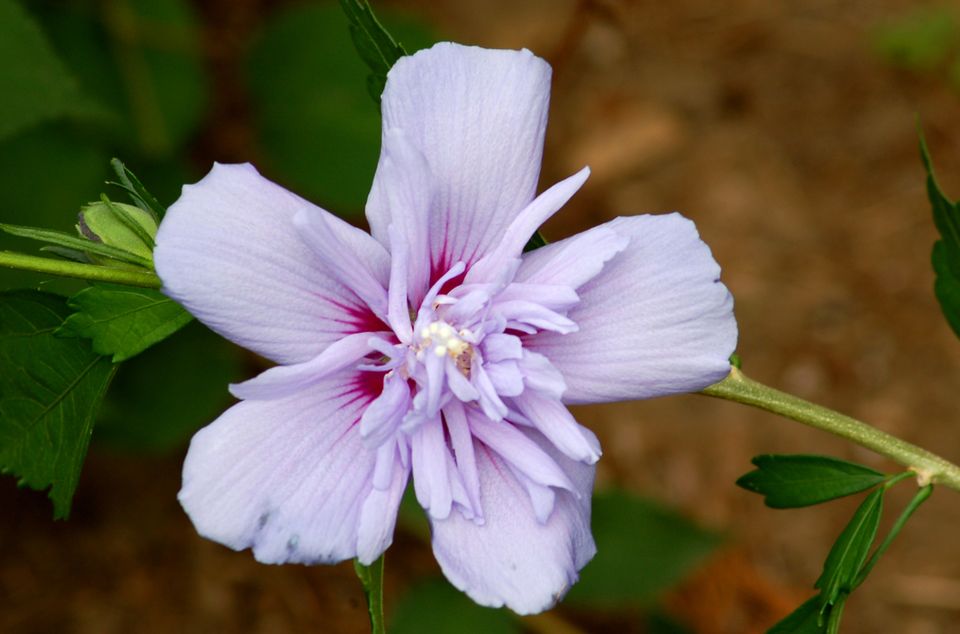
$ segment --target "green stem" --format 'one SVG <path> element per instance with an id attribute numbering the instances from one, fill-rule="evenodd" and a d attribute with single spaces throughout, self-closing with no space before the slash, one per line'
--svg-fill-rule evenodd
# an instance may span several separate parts
<path id="1" fill-rule="evenodd" d="M 824 407 L 764 385 L 748 378 L 738 368 L 731 368 L 730 374 L 722 381 L 702 390 L 703 394 L 753 406 L 788 418 L 846 439 L 886 457 L 908 468 L 915 473 L 921 486 L 936 483 L 960 491 L 960 467 L 928 451 L 875 428 L 865 423 Z"/>
<path id="2" fill-rule="evenodd" d="M 912 515 L 919 507 L 924 502 L 929 498 L 933 490 L 933 485 L 929 484 L 918 490 L 918 491 L 910 502 L 904 509 L 892 527 L 882 543 L 876 549 L 869 560 L 860 571 L 853 585 L 854 589 L 862 584 L 873 568 L 892 543 Z"/>
<path id="3" fill-rule="evenodd" d="M 383 582 L 384 556 L 381 556 L 369 566 L 362 565 L 358 560 L 354 560 L 355 571 L 362 584 L 366 598 L 370 617 L 372 634 L 385 634 L 386 630 L 383 609 Z"/>
<path id="4" fill-rule="evenodd" d="M 127 270 L 42 257 L 6 251 L 0 251 L 0 266 L 5 267 L 69 277 L 141 287 L 158 289 L 162 286 L 160 280 L 153 272 Z"/>

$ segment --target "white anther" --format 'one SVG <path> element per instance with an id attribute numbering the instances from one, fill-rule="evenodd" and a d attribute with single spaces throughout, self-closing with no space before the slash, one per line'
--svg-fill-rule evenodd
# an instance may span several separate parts
<path id="1" fill-rule="evenodd" d="M 446 346 L 439 345 L 433 349 L 435 356 L 442 357 L 446 355 L 448 350 Z"/>
<path id="2" fill-rule="evenodd" d="M 462 340 L 458 339 L 453 340 L 448 342 L 447 346 L 451 354 L 455 357 L 459 355 L 465 351 L 469 347 L 467 343 Z"/>
<path id="3" fill-rule="evenodd" d="M 429 328 L 425 327 L 421 329 L 420 334 L 422 340 L 425 341 L 429 341 L 430 337 L 430 335 Z"/>
<path id="4" fill-rule="evenodd" d="M 438 330 L 441 337 L 448 339 L 454 334 L 453 330 L 448 324 L 444 323 L 439 326 Z"/>
<path id="5" fill-rule="evenodd" d="M 439 324 L 436 322 L 434 322 L 429 325 L 428 330 L 429 334 L 437 334 L 440 328 Z"/>

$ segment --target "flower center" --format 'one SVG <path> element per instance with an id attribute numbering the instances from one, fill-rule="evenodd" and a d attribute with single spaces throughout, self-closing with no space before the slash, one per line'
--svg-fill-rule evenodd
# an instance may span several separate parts
<path id="1" fill-rule="evenodd" d="M 469 329 L 462 329 L 458 332 L 445 321 L 439 320 L 421 328 L 419 332 L 419 340 L 415 347 L 418 360 L 422 360 L 425 354 L 432 354 L 438 357 L 450 356 L 455 362 L 456 366 L 463 375 L 469 378 L 473 347 L 467 340 L 472 339 L 472 334 Z"/>

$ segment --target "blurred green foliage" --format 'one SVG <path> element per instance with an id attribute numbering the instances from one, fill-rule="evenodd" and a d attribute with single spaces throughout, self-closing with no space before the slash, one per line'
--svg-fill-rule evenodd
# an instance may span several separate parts
<path id="1" fill-rule="evenodd" d="M 580 580 L 562 601 L 579 611 L 617 611 L 643 621 L 647 630 L 657 632 L 683 632 L 683 627 L 657 611 L 656 604 L 663 593 L 676 586 L 698 567 L 723 542 L 722 535 L 700 527 L 676 512 L 655 501 L 621 490 L 597 491 L 593 497 L 593 514 L 591 524 L 598 551 L 595 557 L 580 573 Z M 480 631 L 494 633 L 517 631 L 518 624 L 513 613 L 479 607 L 442 579 L 413 588 L 395 607 L 390 632 L 434 632 L 438 634 Z M 407 532 L 423 539 L 429 539 L 429 529 L 424 512 L 417 503 L 411 487 L 402 500 L 398 524 Z M 473 624 L 485 629 L 472 630 Z"/>
<path id="2" fill-rule="evenodd" d="M 76 113 L 82 97 L 76 83 L 57 57 L 40 28 L 21 7 L 10 0 L 2 0 L 0 4 L 0 60 L 29 60 L 26 64 L 8 62 L 0 65 L 0 94 L 4 95 L 0 103 L 0 140 L 21 129 L 29 127 L 41 121 Z"/>
<path id="3" fill-rule="evenodd" d="M 706 559 L 723 541 L 720 535 L 699 527 L 681 515 L 653 501 L 622 491 L 605 491 L 594 496 L 592 526 L 598 553 L 581 573 L 580 581 L 572 588 L 565 601 L 577 605 L 610 608 L 653 605 L 663 592 L 681 581 Z"/>
<path id="4" fill-rule="evenodd" d="M 871 39 L 874 50 L 884 60 L 894 66 L 908 71 L 943 76 L 955 89 L 960 90 L 960 12 L 955 5 L 920 7 L 891 20 L 878 25 L 872 30 Z"/>
<path id="5" fill-rule="evenodd" d="M 428 632 L 432 634 L 519 634 L 523 631 L 515 615 L 504 609 L 492 609 L 479 606 L 443 579 L 435 578 L 421 583 L 410 589 L 390 612 L 388 631 L 392 634 L 420 634 Z"/>
<path id="6" fill-rule="evenodd" d="M 296 6 L 278 14 L 266 24 L 249 57 L 247 68 L 259 142 L 263 155 L 263 166 L 269 173 L 277 175 L 289 188 L 342 215 L 358 214 L 362 212 L 378 160 L 380 144 L 380 115 L 375 103 L 371 101 L 365 78 L 369 71 L 354 49 L 346 18 L 336 4 Z M 382 12 L 379 16 L 410 53 L 434 43 L 428 30 L 418 23 Z"/>
<path id="7" fill-rule="evenodd" d="M 165 341 L 121 365 L 101 412 L 94 434 L 96 440 L 117 449 L 159 453 L 177 448 L 199 428 L 215 419 L 230 403 L 231 399 L 226 390 L 227 384 L 245 379 L 240 350 L 195 321 Z"/>

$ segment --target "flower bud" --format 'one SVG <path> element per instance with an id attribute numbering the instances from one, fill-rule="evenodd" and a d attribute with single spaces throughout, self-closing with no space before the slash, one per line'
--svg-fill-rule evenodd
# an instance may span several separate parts
<path id="1" fill-rule="evenodd" d="M 157 231 L 157 221 L 151 214 L 135 206 L 107 201 L 98 201 L 85 206 L 78 215 L 77 231 L 87 239 L 121 249 L 130 253 L 152 260 L 153 241 Z"/>

